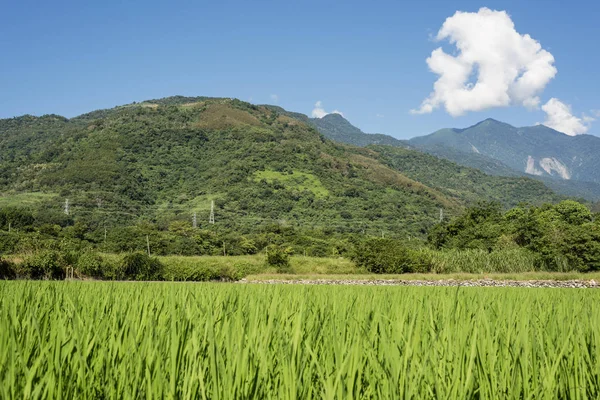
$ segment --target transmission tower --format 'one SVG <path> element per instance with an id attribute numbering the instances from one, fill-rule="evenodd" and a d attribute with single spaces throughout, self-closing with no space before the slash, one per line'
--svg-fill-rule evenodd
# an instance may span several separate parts
<path id="1" fill-rule="evenodd" d="M 193 228 L 197 228 L 197 213 L 195 212 L 193 213 L 192 224 Z"/>
<path id="2" fill-rule="evenodd" d="M 67 198 L 65 201 L 64 209 L 64 213 L 67 215 L 69 215 L 70 210 L 69 209 L 69 201 Z"/>
<path id="3" fill-rule="evenodd" d="M 209 218 L 209 222 L 210 224 L 214 224 L 215 223 L 214 212 L 214 200 L 212 200 L 211 203 L 211 209 Z"/>

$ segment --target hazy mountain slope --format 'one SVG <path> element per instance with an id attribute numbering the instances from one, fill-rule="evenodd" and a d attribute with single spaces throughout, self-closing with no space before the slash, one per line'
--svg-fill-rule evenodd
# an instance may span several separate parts
<path id="1" fill-rule="evenodd" d="M 0 120 L 0 188 L 6 201 L 31 192 L 43 192 L 39 206 L 50 215 L 61 214 L 64 200 L 69 198 L 72 215 L 99 223 L 106 218 L 153 221 L 162 224 L 181 215 L 190 216 L 195 210 L 205 222 L 211 200 L 215 200 L 220 226 L 244 230 L 255 230 L 266 224 L 276 223 L 360 232 L 364 227 L 414 233 L 422 232 L 436 221 L 439 207 L 457 211 L 475 199 L 498 200 L 508 205 L 521 201 L 535 202 L 552 201 L 557 198 L 550 190 L 530 180 L 515 180 L 510 184 L 521 189 L 510 191 L 501 182 L 496 190 L 480 190 L 488 176 L 464 174 L 456 178 L 462 190 L 453 192 L 438 182 L 421 177 L 422 183 L 403 172 L 421 168 L 432 176 L 441 174 L 449 166 L 429 160 L 420 168 L 418 157 L 411 168 L 390 163 L 391 156 L 342 145 L 326 140 L 310 125 L 273 109 L 230 99 L 172 97 L 92 112 L 70 120 L 58 116 L 24 117 Z"/>
<path id="2" fill-rule="evenodd" d="M 364 147 L 373 144 L 389 145 L 394 146 L 408 146 L 406 142 L 384 134 L 373 134 L 364 132 L 352 124 L 341 115 L 337 113 L 328 114 L 321 118 L 310 118 L 304 114 L 287 111 L 280 107 L 269 105 L 265 105 L 265 107 L 304 122 L 313 126 L 325 137 L 340 143 L 344 143 Z"/>
<path id="3" fill-rule="evenodd" d="M 539 176 L 549 176 L 566 180 L 573 180 L 600 183 L 600 158 L 596 155 L 600 154 L 600 138 L 591 135 L 569 136 L 542 125 L 519 128 L 491 119 L 487 119 L 471 127 L 464 129 L 443 129 L 426 136 L 413 138 L 408 142 L 417 147 L 426 150 L 433 148 L 448 147 L 466 153 L 473 153 L 483 155 L 498 161 L 517 171 Z"/>
<path id="4" fill-rule="evenodd" d="M 596 201 L 600 200 L 600 183 L 571 180 L 566 180 L 549 176 L 537 176 L 518 171 L 513 169 L 501 162 L 490 157 L 477 153 L 461 151 L 453 148 L 438 144 L 417 148 L 420 150 L 431 155 L 454 162 L 460 165 L 477 169 L 491 175 L 500 176 L 527 177 L 542 181 L 548 187 L 557 193 L 571 197 L 585 199 L 591 201 Z"/>
<path id="5" fill-rule="evenodd" d="M 320 118 L 313 118 L 309 121 L 326 137 L 339 142 L 360 146 L 366 146 L 372 144 L 399 146 L 404 146 L 403 142 L 390 136 L 381 134 L 368 134 L 363 132 L 351 124 L 341 115 L 336 113 L 332 113 Z"/>

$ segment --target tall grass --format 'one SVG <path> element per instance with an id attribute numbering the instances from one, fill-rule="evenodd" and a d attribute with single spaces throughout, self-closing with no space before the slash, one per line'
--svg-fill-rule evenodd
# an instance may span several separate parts
<path id="1" fill-rule="evenodd" d="M 326 287 L 167 283 L 83 282 L 0 282 L 0 398 L 151 398 L 270 399 L 443 398 L 598 398 L 600 393 L 600 291 L 454 288 Z"/>
<path id="2" fill-rule="evenodd" d="M 497 250 L 490 253 L 484 250 L 477 249 L 455 250 L 457 249 L 445 250 L 441 250 L 420 249 L 430 264 L 429 272 L 440 273 L 455 273 L 459 272 L 470 273 L 516 273 L 538 271 L 541 263 L 538 255 L 526 249 L 518 248 L 513 249 Z"/>

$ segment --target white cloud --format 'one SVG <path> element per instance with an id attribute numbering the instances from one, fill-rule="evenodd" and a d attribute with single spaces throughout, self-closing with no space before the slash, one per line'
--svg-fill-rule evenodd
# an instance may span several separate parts
<path id="1" fill-rule="evenodd" d="M 594 109 L 596 110 L 591 110 L 591 113 L 596 117 L 600 117 L 600 110 L 598 109 Z"/>
<path id="2" fill-rule="evenodd" d="M 277 94 L 271 94 L 270 97 L 271 101 L 273 101 L 276 105 L 279 101 L 279 98 Z"/>
<path id="3" fill-rule="evenodd" d="M 561 132 L 573 136 L 586 133 L 589 129 L 590 125 L 594 118 L 584 115 L 580 118 L 573 115 L 569 105 L 562 102 L 556 98 L 551 98 L 547 103 L 542 106 L 542 110 L 547 114 L 546 119 L 542 124 Z"/>
<path id="4" fill-rule="evenodd" d="M 340 111 L 336 109 L 331 112 L 326 112 L 322 105 L 322 103 L 319 99 L 315 104 L 313 109 L 311 115 L 314 118 L 322 118 L 329 114 L 339 114 L 343 116 L 345 115 Z"/>
<path id="5" fill-rule="evenodd" d="M 327 114 L 323 108 L 322 106 L 322 102 L 320 100 L 316 102 L 311 114 L 313 118 L 322 118 Z"/>
<path id="6" fill-rule="evenodd" d="M 542 48 L 539 42 L 531 38 L 528 34 L 522 35 L 515 30 L 514 23 L 505 11 L 495 11 L 482 7 L 478 12 L 457 12 L 446 20 L 436 36 L 436 41 L 447 40 L 458 49 L 455 56 L 447 53 L 440 47 L 434 50 L 427 61 L 430 70 L 440 76 L 434 85 L 434 91 L 426 98 L 418 109 L 410 111 L 414 114 L 430 113 L 437 108 L 443 105 L 447 112 L 453 116 L 459 116 L 467 112 L 512 105 L 520 105 L 530 108 L 538 108 L 540 101 L 538 95 L 557 72 L 552 54 Z"/>
<path id="7" fill-rule="evenodd" d="M 378 118 L 384 118 L 384 115 L 379 113 L 377 113 L 376 116 Z"/>

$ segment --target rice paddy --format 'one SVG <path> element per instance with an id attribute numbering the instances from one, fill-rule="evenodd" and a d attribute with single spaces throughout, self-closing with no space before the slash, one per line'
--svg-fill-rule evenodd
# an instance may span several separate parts
<path id="1" fill-rule="evenodd" d="M 600 394 L 600 292 L 593 289 L 549 289 L 374 287 L 106 282 L 45 282 L 17 281 L 0 283 L 0 398 L 151 398 L 270 399 L 443 398 L 598 398 Z"/>

